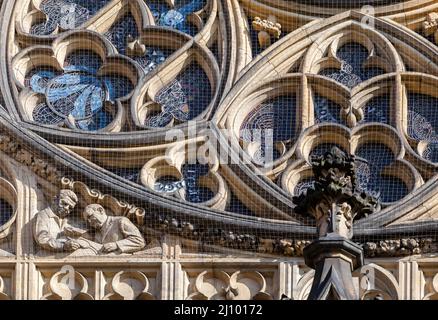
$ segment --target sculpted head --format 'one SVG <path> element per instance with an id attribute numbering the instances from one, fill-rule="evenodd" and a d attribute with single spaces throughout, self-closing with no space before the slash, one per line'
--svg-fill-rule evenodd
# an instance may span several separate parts
<path id="1" fill-rule="evenodd" d="M 59 217 L 63 218 L 67 216 L 74 208 L 77 204 L 78 202 L 78 198 L 76 194 L 72 191 L 67 189 L 62 189 L 57 196 L 56 195 L 52 204 L 52 209 Z"/>
<path id="2" fill-rule="evenodd" d="M 101 205 L 97 204 L 91 204 L 86 206 L 83 212 L 83 217 L 86 222 L 92 227 L 98 229 L 100 229 L 103 225 L 107 219 L 107 216 L 105 210 Z"/>

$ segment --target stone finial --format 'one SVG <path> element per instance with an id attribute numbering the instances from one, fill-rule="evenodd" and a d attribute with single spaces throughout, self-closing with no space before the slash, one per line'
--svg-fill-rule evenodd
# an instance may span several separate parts
<path id="1" fill-rule="evenodd" d="M 355 171 L 354 156 L 347 155 L 336 146 L 322 156 L 312 157 L 311 162 L 314 175 L 316 179 L 314 186 L 309 188 L 306 192 L 293 198 L 293 202 L 297 205 L 294 212 L 305 215 L 309 215 L 315 218 L 319 238 L 334 235 L 346 238 L 351 240 L 353 234 L 352 229 L 353 219 L 363 217 L 375 211 L 379 208 L 379 203 L 374 197 L 362 190 L 358 190 Z"/>
<path id="2" fill-rule="evenodd" d="M 266 19 L 262 19 L 256 16 L 252 22 L 252 26 L 254 30 L 258 31 L 258 38 L 259 44 L 263 49 L 271 45 L 271 37 L 278 39 L 281 34 L 281 24 L 277 23 L 275 16 L 270 16 Z"/>

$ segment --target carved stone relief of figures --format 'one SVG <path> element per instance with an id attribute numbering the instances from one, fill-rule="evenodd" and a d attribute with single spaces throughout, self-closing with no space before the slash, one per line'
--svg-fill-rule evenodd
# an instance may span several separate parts
<path id="1" fill-rule="evenodd" d="M 68 224 L 67 218 L 78 203 L 78 197 L 73 191 L 64 189 L 55 197 L 50 205 L 36 214 L 34 229 L 34 238 L 36 242 L 41 249 L 53 252 L 68 251 L 74 251 L 80 248 L 79 244 L 69 237 L 76 233 L 74 227 Z"/>
<path id="2" fill-rule="evenodd" d="M 136 226 L 126 217 L 114 216 L 108 216 L 104 208 L 98 204 L 90 204 L 83 210 L 83 217 L 92 228 L 96 230 L 94 240 L 97 246 L 89 241 L 87 242 L 94 248 L 99 250 L 96 252 L 109 253 L 113 252 L 126 253 L 132 253 L 142 250 L 145 246 L 145 240 Z"/>
<path id="3" fill-rule="evenodd" d="M 65 253 L 71 256 L 87 256 L 111 254 L 123 254 L 138 253 L 145 248 L 146 244 L 143 236 L 137 227 L 127 217 L 108 214 L 105 208 L 98 204 L 90 204 L 86 206 L 82 213 L 74 212 L 79 201 L 78 197 L 72 190 L 62 189 L 54 199 L 50 205 L 36 214 L 33 231 L 35 241 L 39 248 L 38 255 L 47 255 L 59 253 Z M 75 221 L 75 217 L 80 215 L 89 229 L 84 228 L 79 221 Z"/>

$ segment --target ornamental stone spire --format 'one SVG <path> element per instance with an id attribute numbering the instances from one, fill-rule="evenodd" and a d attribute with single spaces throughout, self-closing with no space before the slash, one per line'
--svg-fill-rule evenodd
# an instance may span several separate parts
<path id="1" fill-rule="evenodd" d="M 358 293 L 353 284 L 352 272 L 363 265 L 363 251 L 361 247 L 350 240 L 353 236 L 353 220 L 362 218 L 376 211 L 380 208 L 378 200 L 366 192 L 358 188 L 355 171 L 354 156 L 345 154 L 340 148 L 335 147 L 321 156 L 313 157 L 311 161 L 315 182 L 314 186 L 310 187 L 307 192 L 293 198 L 293 201 L 296 205 L 295 212 L 304 215 L 309 215 L 315 219 L 318 238 L 303 250 L 306 265 L 316 270 L 311 291 L 308 300 L 358 300 Z"/>

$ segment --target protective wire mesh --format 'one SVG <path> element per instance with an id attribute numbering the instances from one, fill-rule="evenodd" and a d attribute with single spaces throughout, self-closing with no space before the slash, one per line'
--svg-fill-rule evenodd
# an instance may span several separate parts
<path id="1" fill-rule="evenodd" d="M 431 192 L 436 188 L 438 153 L 438 121 L 437 60 L 426 55 L 431 46 L 436 51 L 436 24 L 423 29 L 410 25 L 417 39 L 415 46 L 394 34 L 388 26 L 354 18 L 340 30 L 322 22 L 351 7 L 361 12 L 360 4 L 342 0 L 305 2 L 322 10 L 320 28 L 317 22 L 285 15 L 275 17 L 274 0 L 261 12 L 239 1 L 201 0 L 150 1 L 68 0 L 41 0 L 16 10 L 25 19 L 7 26 L 11 40 L 4 44 L 9 55 L 0 57 L 10 70 L 10 79 L 4 73 L 0 103 L 7 119 L 23 132 L 14 150 L 3 142 L 4 166 L 14 158 L 26 174 L 11 174 L 11 168 L 1 174 L 0 227 L 16 219 L 14 213 L 28 217 L 26 232 L 20 232 L 20 251 L 41 258 L 79 259 L 100 256 L 119 259 L 160 257 L 169 235 L 177 237 L 183 254 L 218 255 L 231 254 L 235 257 L 302 256 L 303 245 L 316 237 L 314 219 L 295 214 L 292 197 L 304 194 L 316 181 L 310 164 L 312 157 L 323 155 L 335 146 L 354 157 L 359 191 L 373 195 L 381 205 L 379 211 L 355 223 L 353 240 L 363 246 L 367 256 L 401 256 L 434 250 L 437 229 Z M 35 176 L 35 201 L 31 214 L 18 205 L 22 196 L 8 189 L 10 184 L 23 180 L 25 175 Z M 16 232 L 8 229 L 0 244 L 0 250 L 16 255 Z M 375 1 L 376 7 L 399 1 Z M 29 160 L 20 150 L 31 152 Z M 366 17 L 375 18 L 366 7 Z"/>

